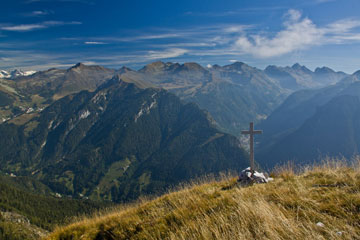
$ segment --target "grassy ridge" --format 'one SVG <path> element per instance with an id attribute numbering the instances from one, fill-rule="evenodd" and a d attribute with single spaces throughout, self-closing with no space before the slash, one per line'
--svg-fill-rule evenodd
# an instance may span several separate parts
<path id="1" fill-rule="evenodd" d="M 124 207 L 109 213 L 88 218 L 65 227 L 60 227 L 47 238 L 50 239 L 194 239 L 356 239 L 360 239 L 360 164 L 358 160 L 356 165 L 350 167 L 338 162 L 331 162 L 305 170 L 300 174 L 296 174 L 290 169 L 283 169 L 277 172 L 275 180 L 268 184 L 256 185 L 248 187 L 237 187 L 235 179 L 227 179 L 219 182 L 213 181 L 204 184 L 187 187 L 177 192 L 167 194 L 154 200 L 140 203 L 135 206 Z M 324 223 L 323 227 L 317 225 L 318 222 Z"/>

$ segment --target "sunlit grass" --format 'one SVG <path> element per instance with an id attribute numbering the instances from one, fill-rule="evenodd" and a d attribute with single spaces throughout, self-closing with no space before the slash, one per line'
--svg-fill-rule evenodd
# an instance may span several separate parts
<path id="1" fill-rule="evenodd" d="M 47 239 L 360 239 L 360 160 L 355 158 L 352 164 L 347 164 L 343 161 L 326 159 L 322 164 L 305 168 L 295 171 L 291 165 L 279 168 L 272 174 L 276 178 L 273 182 L 245 187 L 239 187 L 236 183 L 236 179 L 228 176 L 219 181 L 209 180 L 205 183 L 185 186 L 178 191 L 167 194 L 152 200 L 145 200 L 85 218 L 68 226 L 57 228 L 55 232 L 50 235 Z M 324 223 L 323 227 L 317 225 L 318 222 Z"/>

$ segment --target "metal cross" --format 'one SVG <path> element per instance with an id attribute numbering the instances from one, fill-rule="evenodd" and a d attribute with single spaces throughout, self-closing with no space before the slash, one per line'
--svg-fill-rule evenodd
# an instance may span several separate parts
<path id="1" fill-rule="evenodd" d="M 254 123 L 252 122 L 250 122 L 250 130 L 241 131 L 242 134 L 249 134 L 250 136 L 250 170 L 253 175 L 254 172 L 254 135 L 257 134 L 262 134 L 262 130 L 254 130 Z"/>

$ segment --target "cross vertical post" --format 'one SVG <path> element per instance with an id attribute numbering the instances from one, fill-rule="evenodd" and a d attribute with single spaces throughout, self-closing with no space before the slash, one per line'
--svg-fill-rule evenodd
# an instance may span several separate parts
<path id="1" fill-rule="evenodd" d="M 250 170 L 253 175 L 255 169 L 254 158 L 254 135 L 257 134 L 262 134 L 262 130 L 254 130 L 254 123 L 252 122 L 250 122 L 250 128 L 251 129 L 240 132 L 243 134 L 247 134 L 250 135 Z"/>

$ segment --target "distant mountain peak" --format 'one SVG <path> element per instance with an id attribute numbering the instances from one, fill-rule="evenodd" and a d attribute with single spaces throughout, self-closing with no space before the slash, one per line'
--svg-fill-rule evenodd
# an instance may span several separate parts
<path id="1" fill-rule="evenodd" d="M 133 71 L 133 70 L 125 66 L 121 67 L 117 72 L 117 73 L 122 74 L 124 73 Z"/>
<path id="2" fill-rule="evenodd" d="M 14 78 L 24 76 L 29 76 L 34 74 L 37 72 L 32 70 L 28 71 L 24 71 L 16 69 L 15 69 L 11 71 L 0 70 L 0 78 L 12 79 L 16 79 Z"/>
<path id="3" fill-rule="evenodd" d="M 148 64 L 138 71 L 143 72 L 154 72 L 161 71 L 165 69 L 166 65 L 170 65 L 168 64 L 170 63 L 166 64 L 164 62 L 160 61 L 155 61 L 157 62 L 153 62 L 149 64 Z"/>
<path id="4" fill-rule="evenodd" d="M 183 69 L 192 70 L 205 70 L 202 66 L 197 63 L 193 62 L 186 62 L 188 63 L 184 63 L 182 66 Z"/>
<path id="5" fill-rule="evenodd" d="M 269 65 L 264 69 L 265 73 L 267 71 L 279 70 L 282 68 L 275 65 Z"/>
<path id="6" fill-rule="evenodd" d="M 4 70 L 0 70 L 0 78 L 10 78 L 11 77 L 10 73 Z"/>
<path id="7" fill-rule="evenodd" d="M 235 62 L 227 66 L 237 67 L 241 67 L 245 65 L 248 65 L 243 62 L 236 61 L 238 62 Z"/>
<path id="8" fill-rule="evenodd" d="M 319 68 L 321 67 L 317 67 L 314 72 L 319 74 L 320 72 L 320 74 L 331 73 L 335 73 L 335 71 L 330 68 L 323 66 L 324 67 Z"/>
<path id="9" fill-rule="evenodd" d="M 353 75 L 357 77 L 360 78 L 360 70 L 357 71 L 352 74 Z"/>
<path id="10" fill-rule="evenodd" d="M 300 69 L 302 66 L 298 63 L 294 63 L 296 64 L 293 64 L 291 68 L 296 69 Z"/>
<path id="11" fill-rule="evenodd" d="M 308 74 L 312 74 L 313 72 L 305 66 L 303 65 L 298 64 L 300 63 L 296 63 L 291 67 L 293 70 L 302 71 Z"/>
<path id="12" fill-rule="evenodd" d="M 153 68 L 162 67 L 166 65 L 169 65 L 170 63 L 165 64 L 164 62 L 160 61 L 155 61 L 157 62 L 153 62 L 147 65 L 146 66 L 146 67 Z"/>
<path id="13" fill-rule="evenodd" d="M 223 66 L 223 68 L 227 70 L 238 71 L 243 70 L 247 68 L 253 68 L 243 62 L 240 62 L 238 61 L 233 63 L 232 64 Z"/>
<path id="14" fill-rule="evenodd" d="M 76 64 L 69 69 L 79 68 L 83 68 L 87 66 L 86 65 L 80 62 Z"/>
<path id="15" fill-rule="evenodd" d="M 84 63 L 80 63 L 80 62 L 75 65 L 71 67 L 66 71 L 71 72 L 73 72 L 74 71 L 78 73 L 79 73 L 86 70 L 97 71 L 101 72 L 106 71 L 113 71 L 115 70 L 105 68 L 105 67 L 98 65 L 85 65 Z"/>

